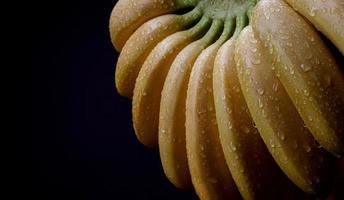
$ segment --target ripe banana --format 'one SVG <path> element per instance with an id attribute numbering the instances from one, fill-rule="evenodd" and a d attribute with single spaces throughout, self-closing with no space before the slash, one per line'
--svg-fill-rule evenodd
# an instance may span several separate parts
<path id="1" fill-rule="evenodd" d="M 343 55 L 344 53 L 344 0 L 335 0 L 317 1 L 315 5 L 315 3 L 309 0 L 286 0 L 293 8 L 299 12 L 309 20 L 312 24 L 332 41 L 341 52 Z"/>
<path id="2" fill-rule="evenodd" d="M 221 24 L 215 21 L 210 28 L 206 35 L 201 39 L 192 43 L 183 49 L 177 56 L 173 62 L 166 78 L 161 96 L 159 127 L 159 148 L 162 165 L 165 173 L 169 180 L 178 188 L 187 188 L 191 187 L 191 181 L 190 174 L 187 162 L 185 135 L 185 110 L 187 86 L 192 67 L 196 59 L 203 49 L 210 45 L 217 37 L 222 28 Z"/>
<path id="3" fill-rule="evenodd" d="M 215 59 L 213 77 L 213 87 L 216 112 L 216 116 L 218 124 L 220 141 L 223 149 L 227 164 L 230 170 L 234 180 L 241 194 L 244 199 L 281 199 L 285 193 L 286 189 L 292 195 L 300 195 L 296 188 L 292 186 L 281 172 L 272 158 L 254 125 L 241 91 L 240 86 L 235 67 L 234 54 L 236 33 L 234 36 L 224 44 L 219 50 Z M 246 24 L 239 18 L 237 25 L 237 33 L 241 31 Z M 266 191 L 272 191 L 267 194 Z"/>
<path id="4" fill-rule="evenodd" d="M 237 64 L 238 75 L 242 90 L 250 112 L 263 140 L 277 163 L 290 179 L 298 186 L 306 192 L 316 194 L 321 189 L 327 188 L 332 178 L 332 174 L 334 167 L 331 157 L 324 149 L 318 148 L 312 135 L 304 125 L 302 120 L 285 90 L 272 68 L 276 64 L 269 60 L 269 53 L 261 51 L 264 47 L 258 39 L 254 36 L 250 25 L 241 34 L 238 39 L 235 57 Z"/>
<path id="5" fill-rule="evenodd" d="M 151 147 L 158 145 L 158 131 L 159 113 L 161 94 L 164 82 L 170 66 L 178 53 L 191 42 L 200 38 L 204 34 L 211 24 L 211 20 L 207 17 L 203 17 L 200 22 L 191 29 L 181 32 L 176 33 L 168 37 L 161 42 L 154 48 L 145 61 L 139 73 L 135 86 L 133 98 L 133 105 L 132 109 L 133 117 L 133 121 L 135 132 L 139 140 L 144 144 Z"/>
<path id="6" fill-rule="evenodd" d="M 188 162 L 193 185 L 200 199 L 208 200 L 217 199 L 235 199 L 240 196 L 226 164 L 218 135 L 218 131 L 214 107 L 212 85 L 212 74 L 214 59 L 218 49 L 224 41 L 230 38 L 232 25 L 229 20 L 225 25 L 224 32 L 218 41 L 203 51 L 197 59 L 192 70 L 188 86 L 186 104 L 186 143 Z"/>
<path id="7" fill-rule="evenodd" d="M 195 0 L 137 0 L 119 0 L 111 13 L 109 29 L 112 42 L 117 51 L 121 51 L 125 43 L 134 31 L 139 27 L 145 22 L 150 19 L 157 16 L 173 12 L 183 8 L 192 7 L 197 3 Z"/>
<path id="8" fill-rule="evenodd" d="M 344 154 L 344 78 L 330 53 L 313 27 L 302 18 L 282 0 L 262 0 L 257 4 L 252 16 L 252 22 L 253 30 L 265 45 L 270 54 L 276 58 L 274 68 L 275 72 L 301 116 L 304 122 L 320 145 L 337 156 Z"/>
<path id="9" fill-rule="evenodd" d="M 195 21 L 199 20 L 202 14 L 201 9 L 196 8 L 189 13 L 182 15 L 164 15 L 153 19 L 147 22 L 135 31 L 126 43 L 122 50 L 117 63 L 115 77 L 116 85 L 118 92 L 122 95 L 130 98 L 132 97 L 136 79 L 141 68 L 144 62 L 149 54 L 156 45 L 162 40 L 168 36 L 174 33 L 182 30 L 186 28 L 195 23 Z"/>

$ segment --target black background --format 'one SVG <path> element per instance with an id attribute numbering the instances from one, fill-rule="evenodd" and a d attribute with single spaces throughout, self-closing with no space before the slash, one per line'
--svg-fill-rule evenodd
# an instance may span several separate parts
<path id="1" fill-rule="evenodd" d="M 16 183 L 28 189 L 34 199 L 190 199 L 197 199 L 193 191 L 182 191 L 173 187 L 165 177 L 161 166 L 157 149 L 149 149 L 140 144 L 135 137 L 131 121 L 131 104 L 129 100 L 118 95 L 115 89 L 113 77 L 117 55 L 111 44 L 108 31 L 108 20 L 112 9 L 117 1 L 111 0 L 89 0 L 59 1 L 53 0 L 44 2 L 32 2 L 29 6 L 29 24 L 28 28 L 31 38 L 30 50 L 31 72 L 30 82 L 23 82 L 18 93 L 18 98 L 31 96 L 29 108 L 25 104 L 20 104 L 18 118 L 25 118 L 26 124 L 21 123 L 17 130 L 26 132 L 17 143 L 19 160 L 25 164 L 30 163 L 30 169 L 19 168 L 18 173 L 29 176 L 26 183 L 20 180 Z M 27 134 L 27 127 L 30 127 L 32 134 Z M 32 89 L 25 93 L 24 88 L 28 88 Z M 25 109 L 29 112 L 25 114 L 21 109 Z"/>
<path id="2" fill-rule="evenodd" d="M 166 200 L 171 199 L 198 199 L 193 191 L 182 191 L 173 187 L 164 175 L 161 165 L 157 149 L 149 149 L 140 144 L 135 137 L 131 121 L 131 104 L 129 100 L 118 95 L 115 89 L 113 77 L 116 61 L 118 56 L 111 44 L 108 31 L 108 20 L 112 9 L 117 1 L 111 0 L 79 0 L 69 1 L 65 0 L 37 1 L 29 1 L 28 7 L 24 8 L 26 16 L 15 24 L 29 32 L 29 52 L 24 52 L 30 56 L 29 76 L 23 74 L 16 83 L 17 89 L 16 128 L 19 133 L 16 145 L 16 156 L 18 163 L 14 180 L 17 190 L 14 196 L 24 195 L 39 199 L 147 199 L 151 200 L 160 199 Z M 336 51 L 336 57 L 341 57 L 340 62 L 343 67 L 343 57 Z M 20 26 L 23 20 L 26 24 L 25 28 Z M 27 40 L 25 34 L 21 39 Z"/>

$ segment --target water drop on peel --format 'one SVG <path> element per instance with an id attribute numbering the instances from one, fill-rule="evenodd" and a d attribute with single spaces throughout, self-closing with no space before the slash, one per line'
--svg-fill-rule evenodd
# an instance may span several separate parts
<path id="1" fill-rule="evenodd" d="M 257 91 L 259 95 L 263 95 L 265 92 L 266 91 L 262 88 L 259 88 Z"/>
<path id="2" fill-rule="evenodd" d="M 263 106 L 264 106 L 262 101 L 260 100 L 262 99 L 258 99 L 258 106 L 259 108 L 263 108 Z"/>
<path id="3" fill-rule="evenodd" d="M 305 72 L 307 72 L 311 70 L 312 68 L 310 65 L 302 64 L 301 63 L 300 68 Z"/>

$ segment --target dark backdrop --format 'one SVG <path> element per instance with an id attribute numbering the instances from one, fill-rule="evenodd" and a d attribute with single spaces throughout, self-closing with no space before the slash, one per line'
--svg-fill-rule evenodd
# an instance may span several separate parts
<path id="1" fill-rule="evenodd" d="M 109 40 L 108 21 L 111 11 L 116 2 L 115 0 L 88 0 L 60 1 L 53 0 L 42 2 L 32 1 L 27 9 L 30 16 L 24 18 L 28 24 L 31 40 L 30 52 L 31 72 L 30 82 L 22 82 L 18 96 L 20 104 L 18 118 L 25 118 L 23 123 L 16 128 L 23 133 L 18 144 L 17 154 L 23 164 L 30 163 L 30 169 L 24 169 L 19 165 L 18 174 L 29 176 L 26 182 L 21 179 L 16 183 L 27 189 L 34 199 L 176 199 L 197 199 L 193 192 L 175 189 L 164 176 L 157 149 L 150 150 L 139 143 L 135 137 L 131 121 L 131 104 L 129 100 L 120 96 L 115 90 L 113 76 L 118 53 L 116 53 Z M 20 97 L 31 97 L 30 105 L 22 104 Z M 31 92 L 25 92 L 22 88 L 29 88 Z M 29 111 L 24 115 L 21 109 Z M 31 133 L 27 134 L 29 126 Z"/>

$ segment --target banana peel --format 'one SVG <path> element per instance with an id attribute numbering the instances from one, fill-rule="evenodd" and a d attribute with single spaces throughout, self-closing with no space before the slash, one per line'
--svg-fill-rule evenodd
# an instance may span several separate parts
<path id="1" fill-rule="evenodd" d="M 140 27 L 143 23 L 157 16 L 170 13 L 177 10 L 189 7 L 195 5 L 196 1 L 190 0 L 185 1 L 175 0 L 139 0 L 141 1 L 133 0 L 119 0 L 113 10 L 111 14 L 109 27 L 110 31 L 111 40 L 113 44 L 117 51 L 121 51 L 124 45 L 128 39 L 136 29 Z"/>
<path id="2" fill-rule="evenodd" d="M 166 76 L 172 63 L 179 52 L 190 43 L 202 37 L 210 25 L 211 19 L 204 17 L 192 28 L 188 30 L 176 33 L 168 37 L 161 42 L 154 48 L 145 61 L 141 69 L 137 78 L 134 90 L 132 111 L 133 117 L 133 123 L 136 135 L 141 142 L 147 146 L 153 147 L 158 145 L 158 133 L 159 113 L 161 94 Z"/>
<path id="3" fill-rule="evenodd" d="M 305 17 L 321 32 L 334 43 L 339 50 L 344 54 L 344 10 L 344 2 L 341 0 L 334 0 L 318 1 L 315 3 L 309 0 L 286 0 L 286 2 L 293 7 L 296 11 L 300 13 Z"/>
<path id="4" fill-rule="evenodd" d="M 161 97 L 159 119 L 159 131 L 158 135 L 159 139 L 159 149 L 162 165 L 165 173 L 168 178 L 176 187 L 185 189 L 191 187 L 191 179 L 187 161 L 185 134 L 185 121 L 186 99 L 187 87 L 192 67 L 199 54 L 216 39 L 222 28 L 221 24 L 217 22 L 213 22 L 212 25 L 206 35 L 201 39 L 194 42 L 183 49 L 177 56 L 173 62 L 166 78 L 162 92 Z"/>
<path id="5" fill-rule="evenodd" d="M 258 3 L 252 15 L 252 24 L 253 30 L 264 44 L 269 52 L 275 59 L 275 72 L 301 116 L 307 127 L 322 147 L 336 155 L 342 155 L 344 152 L 344 77 L 331 54 L 322 41 L 319 35 L 310 24 L 303 19 L 290 7 L 282 0 L 263 0 Z M 272 8 L 275 12 L 270 12 Z M 288 22 L 288 26 L 284 25 Z"/>
<path id="6" fill-rule="evenodd" d="M 237 47 L 235 57 L 237 65 L 236 66 L 240 83 L 244 96 L 253 119 L 260 134 L 271 154 L 274 158 L 276 162 L 290 179 L 305 192 L 314 194 L 318 192 L 319 188 L 326 188 L 333 178 L 334 164 L 329 154 L 325 150 L 318 148 L 313 137 L 304 124 L 292 102 L 277 76 L 272 69 L 273 64 L 270 60 L 268 53 L 262 51 L 263 47 L 262 43 L 254 36 L 251 26 L 248 26 L 238 38 Z"/>
<path id="7" fill-rule="evenodd" d="M 127 97 L 132 98 L 133 92 L 138 74 L 144 62 L 147 58 L 150 53 L 156 45 L 168 36 L 184 29 L 191 25 L 200 18 L 202 14 L 200 10 L 196 8 L 189 13 L 182 15 L 164 15 L 153 19 L 149 21 L 144 24 L 134 32 L 125 44 L 119 56 L 116 68 L 115 78 L 117 91 L 123 96 Z"/>
<path id="8" fill-rule="evenodd" d="M 187 156 L 192 182 L 196 192 L 201 199 L 235 199 L 240 196 L 226 164 L 224 156 L 220 143 L 214 105 L 213 92 L 211 85 L 212 81 L 212 69 L 216 53 L 223 41 L 230 33 L 224 33 L 220 39 L 203 51 L 197 59 L 192 70 L 188 86 L 186 102 L 186 142 Z"/>

